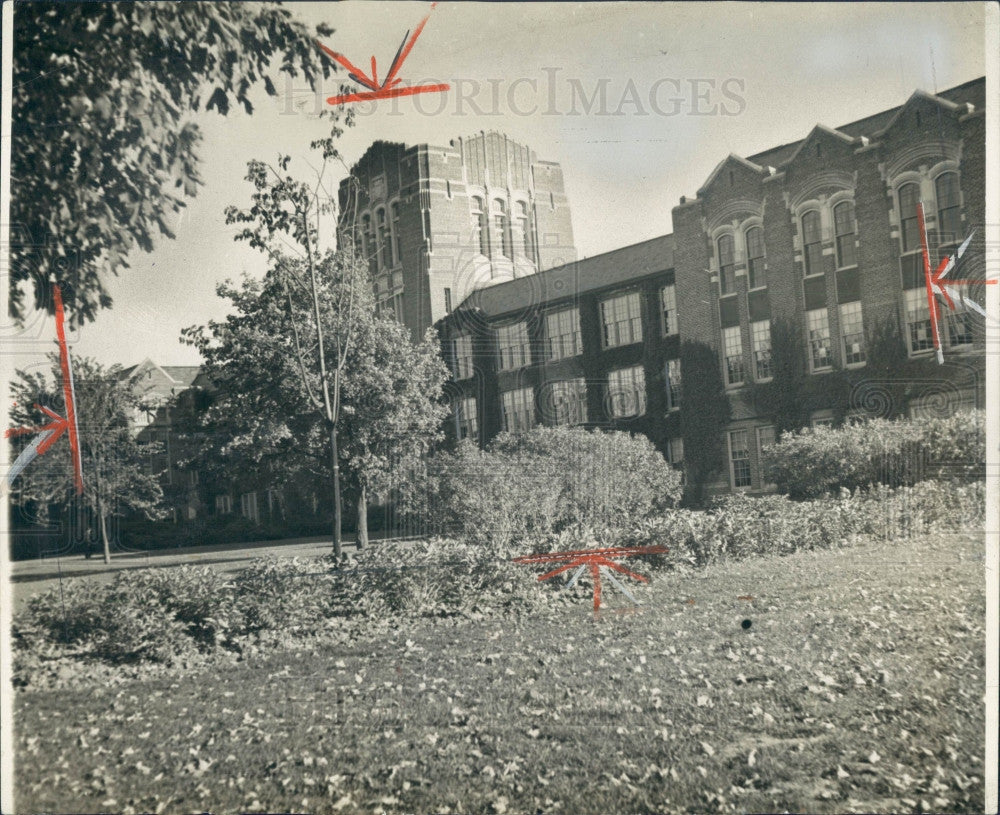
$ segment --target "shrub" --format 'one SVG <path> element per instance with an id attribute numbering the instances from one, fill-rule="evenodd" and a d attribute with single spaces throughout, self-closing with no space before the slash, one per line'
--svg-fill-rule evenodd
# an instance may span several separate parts
<path id="1" fill-rule="evenodd" d="M 932 477 L 963 478 L 982 477 L 985 454 L 985 419 L 981 411 L 951 417 L 892 421 L 876 419 L 836 429 L 821 427 L 783 435 L 780 441 L 764 452 L 764 467 L 769 481 L 776 484 L 779 490 L 794 498 L 813 498 L 834 493 L 841 489 L 852 490 L 878 484 L 890 486 L 907 486 Z"/>
<path id="2" fill-rule="evenodd" d="M 576 524 L 601 530 L 606 538 L 634 521 L 660 514 L 677 503 L 681 494 L 680 477 L 646 437 L 620 432 L 587 431 L 581 428 L 537 428 L 521 435 L 500 434 L 485 451 L 465 442 L 454 453 L 438 455 L 429 466 L 428 492 L 433 496 L 428 512 L 438 513 L 466 539 L 491 546 L 495 554 L 508 555 L 515 551 L 529 551 L 532 543 Z"/>

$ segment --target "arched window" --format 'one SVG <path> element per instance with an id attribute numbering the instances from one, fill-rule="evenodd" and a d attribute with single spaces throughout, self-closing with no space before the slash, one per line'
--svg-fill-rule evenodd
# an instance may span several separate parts
<path id="1" fill-rule="evenodd" d="M 802 229 L 803 251 L 806 276 L 819 274 L 823 273 L 822 260 L 822 241 L 821 218 L 819 211 L 813 209 L 802 216 Z"/>
<path id="2" fill-rule="evenodd" d="M 753 227 L 745 233 L 748 263 L 749 288 L 753 289 L 766 286 L 765 255 L 762 227 Z"/>
<path id="3" fill-rule="evenodd" d="M 735 271 L 734 240 L 732 235 L 727 234 L 720 237 L 717 242 L 719 265 L 720 293 L 724 295 L 735 291 Z"/>
<path id="4" fill-rule="evenodd" d="M 954 172 L 946 172 L 938 176 L 935 182 L 937 205 L 939 244 L 944 245 L 959 241 L 961 228 L 959 183 L 958 174 Z"/>
<path id="5" fill-rule="evenodd" d="M 898 191 L 899 212 L 901 229 L 902 249 L 903 253 L 914 251 L 920 249 L 920 241 L 917 208 L 920 198 L 920 188 L 918 183 L 910 182 L 901 186 Z"/>
<path id="6" fill-rule="evenodd" d="M 508 218 L 505 202 L 499 198 L 494 200 L 494 225 L 497 238 L 503 256 L 512 259 L 511 243 L 510 238 Z"/>
<path id="7" fill-rule="evenodd" d="M 377 272 L 377 252 L 372 226 L 371 216 L 367 213 L 362 216 L 362 253 L 368 264 L 370 273 L 373 277 Z"/>
<path id="8" fill-rule="evenodd" d="M 517 204 L 517 216 L 518 226 L 521 237 L 523 249 L 523 253 L 530 261 L 535 262 L 535 257 L 533 231 L 530 220 L 527 204 L 519 201 Z"/>
<path id="9" fill-rule="evenodd" d="M 380 207 L 376 212 L 376 221 L 378 262 L 380 268 L 387 268 L 391 266 L 390 257 L 390 250 L 385 209 Z"/>
<path id="10" fill-rule="evenodd" d="M 391 242 L 392 252 L 392 265 L 395 266 L 401 263 L 401 237 L 400 214 L 400 207 L 398 202 L 393 202 L 390 206 L 391 228 L 392 238 Z"/>
<path id="11" fill-rule="evenodd" d="M 489 256 L 489 245 L 488 224 L 483 199 L 479 197 L 472 197 L 472 220 L 474 233 L 473 240 L 473 246 L 478 245 L 480 254 Z"/>
<path id="12" fill-rule="evenodd" d="M 834 222 L 835 228 L 837 264 L 838 268 L 855 266 L 857 262 L 855 241 L 856 233 L 856 225 L 853 201 L 844 201 L 834 206 Z"/>

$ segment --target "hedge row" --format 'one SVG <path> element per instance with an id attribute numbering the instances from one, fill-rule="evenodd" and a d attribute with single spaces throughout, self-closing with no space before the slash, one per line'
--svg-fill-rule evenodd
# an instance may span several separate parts
<path id="1" fill-rule="evenodd" d="M 820 427 L 784 434 L 779 443 L 770 446 L 764 453 L 764 467 L 767 480 L 777 485 L 778 491 L 794 498 L 812 498 L 834 493 L 843 488 L 852 490 L 878 484 L 890 486 L 907 486 L 933 478 L 970 480 L 983 478 L 985 473 L 985 415 L 981 410 L 941 418 L 889 420 L 875 419 L 838 428 Z"/>

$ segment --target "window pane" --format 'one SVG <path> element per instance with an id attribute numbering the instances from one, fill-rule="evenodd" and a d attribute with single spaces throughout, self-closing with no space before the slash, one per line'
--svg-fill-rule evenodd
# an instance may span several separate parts
<path id="1" fill-rule="evenodd" d="M 902 251 L 907 252 L 916 250 L 920 248 L 919 228 L 917 214 L 917 207 L 920 197 L 919 184 L 911 182 L 900 187 L 898 194 L 902 244 Z"/>
<path id="2" fill-rule="evenodd" d="M 608 400 L 609 412 L 613 418 L 625 418 L 645 414 L 646 402 L 644 371 L 641 365 L 610 372 L 608 379 Z"/>
<path id="3" fill-rule="evenodd" d="M 751 324 L 755 370 L 755 378 L 760 381 L 772 378 L 771 359 L 771 344 L 770 321 L 758 321 Z"/>
<path id="4" fill-rule="evenodd" d="M 823 308 L 807 311 L 807 324 L 808 328 L 811 366 L 813 370 L 828 368 L 832 365 L 830 342 L 829 320 L 827 309 Z"/>
<path id="5" fill-rule="evenodd" d="M 641 301 L 638 291 L 627 294 L 612 298 L 601 302 L 600 308 L 603 328 L 604 347 L 613 347 L 642 341 L 641 308 Z"/>
<path id="6" fill-rule="evenodd" d="M 904 295 L 906 304 L 907 326 L 907 337 L 911 353 L 932 349 L 934 345 L 926 289 L 921 288 L 907 290 Z"/>
<path id="7" fill-rule="evenodd" d="M 546 335 L 549 359 L 557 359 L 574 356 L 582 353 L 582 342 L 579 325 L 579 314 L 576 308 L 547 313 L 546 318 Z"/>
<path id="8" fill-rule="evenodd" d="M 672 335 L 678 333 L 677 319 L 676 292 L 675 286 L 666 286 L 661 289 L 661 309 L 663 330 L 664 335 Z"/>
<path id="9" fill-rule="evenodd" d="M 939 244 L 947 244 L 958 241 L 961 227 L 960 210 L 960 197 L 957 173 L 950 172 L 939 175 L 935 182 L 938 212 L 938 222 Z"/>
<path id="10" fill-rule="evenodd" d="M 865 354 L 862 309 L 860 301 L 840 305 L 839 311 L 842 340 L 842 347 L 844 363 L 849 365 L 858 364 L 865 362 Z"/>
<path id="11" fill-rule="evenodd" d="M 748 439 L 748 431 L 742 430 L 729 432 L 730 450 L 730 456 L 732 472 L 733 487 L 743 487 L 750 486 L 752 482 L 750 468 L 750 455 Z"/>
<path id="12" fill-rule="evenodd" d="M 682 390 L 680 359 L 672 359 L 667 361 L 665 371 L 666 383 L 667 405 L 668 410 L 672 410 L 679 409 L 681 402 Z"/>
<path id="13" fill-rule="evenodd" d="M 741 330 L 739 326 L 723 329 L 723 345 L 726 364 L 726 385 L 733 385 L 742 383 L 744 379 Z"/>
<path id="14" fill-rule="evenodd" d="M 502 396 L 503 419 L 504 429 L 510 432 L 521 432 L 529 429 L 535 425 L 534 406 L 534 397 L 532 388 L 525 388 L 516 390 L 504 392 Z"/>
<path id="15" fill-rule="evenodd" d="M 804 214 L 802 218 L 803 244 L 803 250 L 806 276 L 823 273 L 821 219 L 818 211 L 811 211 Z"/>
<path id="16" fill-rule="evenodd" d="M 720 290 L 723 295 L 735 291 L 735 271 L 734 248 L 734 238 L 730 235 L 724 235 L 718 239 L 718 249 L 720 280 Z"/>
<path id="17" fill-rule="evenodd" d="M 587 422 L 587 395 L 585 382 L 583 378 L 574 379 L 549 383 L 546 396 L 548 401 L 544 412 L 554 425 L 573 425 Z"/>
<path id="18" fill-rule="evenodd" d="M 497 329 L 497 339 L 501 370 L 511 370 L 530 364 L 530 349 L 526 323 L 520 322 L 509 326 L 502 326 Z"/>
<path id="19" fill-rule="evenodd" d="M 836 238 L 837 262 L 839 268 L 847 267 L 856 265 L 856 256 L 855 235 L 856 229 L 853 202 L 845 201 L 837 205 L 834 210 L 834 215 Z"/>
<path id="20" fill-rule="evenodd" d="M 749 288 L 757 288 L 766 286 L 763 234 L 763 230 L 759 227 L 754 227 L 747 231 L 746 236 L 748 264 Z"/>

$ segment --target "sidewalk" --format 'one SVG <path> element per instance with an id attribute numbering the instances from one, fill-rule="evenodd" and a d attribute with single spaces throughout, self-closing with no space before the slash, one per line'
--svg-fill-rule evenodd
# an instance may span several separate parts
<path id="1" fill-rule="evenodd" d="M 112 552 L 111 564 L 104 564 L 101 553 L 95 553 L 87 560 L 81 552 L 32 560 L 11 562 L 11 582 L 16 584 L 70 577 L 107 574 L 126 569 L 136 568 L 187 565 L 199 566 L 249 562 L 255 558 L 273 556 L 306 558 L 319 557 L 332 553 L 332 540 L 330 535 L 312 537 L 242 543 L 219 544 L 169 549 L 127 552 Z M 343 538 L 343 550 L 348 554 L 356 551 L 355 536 L 351 535 Z M 369 536 L 371 544 L 394 538 L 380 538 L 377 533 Z"/>

